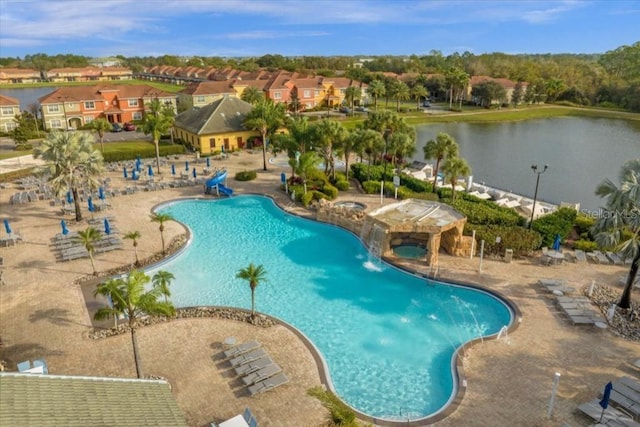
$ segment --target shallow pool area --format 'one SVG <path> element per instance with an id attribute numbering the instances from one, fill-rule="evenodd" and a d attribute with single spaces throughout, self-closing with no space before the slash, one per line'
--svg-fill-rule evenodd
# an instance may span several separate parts
<path id="1" fill-rule="evenodd" d="M 216 200 L 189 200 L 170 203 L 158 209 L 188 226 L 193 234 L 191 244 L 177 257 L 157 268 L 170 271 L 175 275 L 171 300 L 177 307 L 215 305 L 251 308 L 251 294 L 247 282 L 235 277 L 237 272 L 251 263 L 264 265 L 267 280 L 256 288 L 256 310 L 280 318 L 296 327 L 312 341 L 324 357 L 335 392 L 352 407 L 375 418 L 397 420 L 418 419 L 440 412 L 450 403 L 456 392 L 453 355 L 458 347 L 472 339 L 495 334 L 513 322 L 513 312 L 506 303 L 492 294 L 478 289 L 428 280 L 402 271 L 370 257 L 357 236 L 340 228 L 291 215 L 278 208 L 270 198 L 259 196 L 239 196 Z"/>
<path id="2" fill-rule="evenodd" d="M 411 244 L 402 244 L 404 245 L 399 245 L 392 248 L 393 252 L 397 257 L 407 259 L 420 259 L 425 258 L 426 253 L 426 249 L 422 246 Z"/>

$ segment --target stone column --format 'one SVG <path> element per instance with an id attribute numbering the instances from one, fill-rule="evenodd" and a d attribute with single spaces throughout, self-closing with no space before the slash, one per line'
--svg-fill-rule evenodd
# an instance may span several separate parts
<path id="1" fill-rule="evenodd" d="M 430 234 L 429 239 L 427 245 L 427 266 L 438 266 L 438 255 L 440 246 L 441 238 L 441 233 L 433 233 L 435 234 Z"/>

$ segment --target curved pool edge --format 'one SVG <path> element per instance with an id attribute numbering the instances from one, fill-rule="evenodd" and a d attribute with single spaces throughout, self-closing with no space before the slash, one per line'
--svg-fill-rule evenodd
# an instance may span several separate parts
<path id="1" fill-rule="evenodd" d="M 258 313 L 285 327 L 294 333 L 311 353 L 317 366 L 321 383 L 345 405 L 351 409 L 360 420 L 372 423 L 376 426 L 395 427 L 418 427 L 432 424 L 446 418 L 456 411 L 463 399 L 466 392 L 467 383 L 464 374 L 463 360 L 467 349 L 485 341 L 491 341 L 498 339 L 499 333 L 478 337 L 459 346 L 452 355 L 451 362 L 451 368 L 454 379 L 454 388 L 448 401 L 437 411 L 424 417 L 409 420 L 393 419 L 371 416 L 353 407 L 342 399 L 333 386 L 327 365 L 320 351 L 304 333 L 289 323 L 277 317 L 264 313 Z M 512 314 L 512 319 L 507 329 L 508 335 L 516 330 L 522 320 L 522 313 L 516 304 L 507 297 L 496 291 L 485 287 L 479 284 L 451 279 L 444 279 L 434 280 L 446 284 L 470 288 L 489 294 L 503 303 Z M 260 196 L 271 200 L 273 204 L 285 213 L 301 218 L 337 227 L 350 233 L 360 241 L 359 237 L 350 230 L 335 224 L 320 221 L 310 216 L 301 215 L 281 205 L 273 195 L 258 193 L 245 193 L 233 197 L 252 196 Z M 187 242 L 178 250 L 169 256 L 160 260 L 152 265 L 145 266 L 145 270 L 155 268 L 168 262 L 183 253 L 192 241 L 192 233 L 188 226 L 175 219 L 173 220 L 182 225 L 187 232 Z M 192 197 L 178 198 L 164 201 L 153 206 L 150 211 L 154 212 L 158 209 L 180 202 L 193 200 L 200 201 L 211 201 L 215 200 L 205 197 Z M 427 275 L 420 273 L 405 266 L 396 264 L 390 259 L 385 257 L 380 260 L 389 266 L 413 275 L 429 279 Z M 231 308 L 236 310 L 245 311 L 245 309 L 234 307 L 212 306 L 218 308 Z"/>

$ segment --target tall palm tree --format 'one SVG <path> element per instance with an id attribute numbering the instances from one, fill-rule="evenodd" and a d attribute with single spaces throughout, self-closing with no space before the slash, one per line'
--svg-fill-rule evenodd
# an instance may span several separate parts
<path id="1" fill-rule="evenodd" d="M 250 262 L 249 266 L 238 271 L 236 278 L 242 279 L 248 281 L 251 291 L 251 315 L 253 319 L 255 316 L 255 290 L 260 283 L 266 281 L 266 272 L 262 264 L 257 266 Z"/>
<path id="2" fill-rule="evenodd" d="M 416 106 L 418 110 L 420 107 L 420 103 L 423 98 L 425 99 L 427 98 L 429 94 L 428 90 L 424 86 L 420 84 L 416 84 L 411 90 L 411 96 L 416 102 Z"/>
<path id="3" fill-rule="evenodd" d="M 284 124 L 285 115 L 284 104 L 276 104 L 272 101 L 267 99 L 258 102 L 247 115 L 244 122 L 246 128 L 257 131 L 261 134 L 262 138 L 263 164 L 263 170 L 267 171 L 266 151 L 267 139 L 268 135 L 272 134 Z"/>
<path id="4" fill-rule="evenodd" d="M 101 151 L 104 155 L 104 144 L 103 146 L 105 132 L 112 130 L 112 124 L 107 121 L 107 120 L 103 118 L 99 118 L 91 122 L 90 126 L 92 130 L 93 130 L 98 134 L 101 148 Z"/>
<path id="5" fill-rule="evenodd" d="M 77 239 L 81 245 L 85 247 L 89 255 L 93 271 L 93 275 L 97 275 L 94 261 L 95 247 L 95 243 L 101 240 L 101 235 L 99 231 L 93 227 L 88 227 L 87 229 L 78 231 Z"/>
<path id="6" fill-rule="evenodd" d="M 57 196 L 63 196 L 68 190 L 72 193 L 75 207 L 76 221 L 82 221 L 82 216 L 78 191 L 81 187 L 87 187 L 91 190 L 96 190 L 101 184 L 99 179 L 104 170 L 103 158 L 100 152 L 94 149 L 90 136 L 85 133 L 77 132 L 70 132 L 52 131 L 47 137 L 34 151 L 34 158 L 41 158 L 45 163 L 37 172 L 49 175 L 49 183 Z"/>
<path id="7" fill-rule="evenodd" d="M 174 219 L 170 214 L 164 213 L 154 213 L 150 215 L 151 221 L 159 223 L 159 230 L 161 235 L 162 247 L 162 254 L 165 255 L 165 242 L 163 233 L 165 229 L 164 224 L 166 222 Z"/>
<path id="8" fill-rule="evenodd" d="M 632 261 L 623 292 L 618 306 L 623 309 L 629 309 L 631 305 L 631 291 L 640 266 L 640 158 L 627 161 L 621 169 L 619 177 L 620 182 L 619 186 L 607 179 L 596 188 L 596 195 L 606 199 L 606 214 L 597 218 L 593 227 L 596 242 L 603 247 L 612 247 L 621 253 L 624 259 L 631 259 Z"/>
<path id="9" fill-rule="evenodd" d="M 154 287 L 145 292 L 145 287 L 151 280 L 143 271 L 133 270 L 128 275 L 126 279 L 113 279 L 115 283 L 104 284 L 98 285 L 96 292 L 109 296 L 112 302 L 112 306 L 99 309 L 93 317 L 97 320 L 102 320 L 115 315 L 123 315 L 127 318 L 131 334 L 137 377 L 142 379 L 143 371 L 140 359 L 136 334 L 139 319 L 147 315 L 158 315 L 171 316 L 175 314 L 175 307 L 171 304 L 157 300 L 162 294 L 158 288 Z"/>
<path id="10" fill-rule="evenodd" d="M 385 95 L 386 91 L 386 87 L 383 81 L 379 80 L 373 80 L 369 85 L 368 92 L 374 99 L 374 106 L 377 111 L 377 106 L 378 98 Z"/>
<path id="11" fill-rule="evenodd" d="M 132 240 L 133 248 L 134 246 L 135 258 L 135 266 L 140 266 L 140 263 L 138 257 L 138 253 L 137 249 L 138 245 L 138 240 L 141 236 L 140 232 L 136 231 L 132 231 L 124 235 L 124 238 Z"/>
<path id="12" fill-rule="evenodd" d="M 118 325 L 118 318 L 121 313 L 113 304 L 111 296 L 113 292 L 117 292 L 117 288 L 119 284 L 119 279 L 111 278 L 104 282 L 98 284 L 93 294 L 94 296 L 101 295 L 105 297 L 109 300 L 109 304 L 107 307 L 103 307 L 97 310 L 101 312 L 101 317 L 99 320 L 107 319 L 113 316 L 114 322 L 114 329 L 117 329 Z M 97 320 L 99 319 L 94 316 Z"/>
<path id="13" fill-rule="evenodd" d="M 371 180 L 371 166 L 373 158 L 377 158 L 379 154 L 383 153 L 385 146 L 385 142 L 382 134 L 376 130 L 363 128 L 358 132 L 357 136 L 360 140 L 359 146 L 362 154 L 367 154 L 368 158 L 367 180 Z"/>
<path id="14" fill-rule="evenodd" d="M 169 104 L 162 104 L 160 100 L 155 97 L 146 107 L 147 109 L 144 115 L 142 129 L 145 135 L 151 135 L 155 146 L 156 156 L 157 173 L 160 174 L 160 162 L 159 141 L 162 135 L 167 133 L 172 127 L 174 123 L 174 112 L 173 107 Z"/>
<path id="15" fill-rule="evenodd" d="M 255 105 L 261 101 L 265 100 L 264 92 L 257 88 L 252 86 L 247 86 L 243 91 L 241 97 L 242 100 L 253 105 Z"/>
<path id="16" fill-rule="evenodd" d="M 152 277 L 153 286 L 159 289 L 160 293 L 164 296 L 165 303 L 167 303 L 168 299 L 171 295 L 170 289 L 171 281 L 176 278 L 171 272 L 160 270 Z"/>
<path id="17" fill-rule="evenodd" d="M 346 88 L 345 93 L 345 98 L 349 104 L 351 108 L 352 112 L 354 108 L 355 101 L 361 99 L 362 93 L 361 88 L 357 86 L 350 86 Z"/>
<path id="18" fill-rule="evenodd" d="M 439 132 L 435 140 L 429 140 L 423 148 L 424 156 L 424 160 L 435 159 L 436 161 L 434 172 L 434 182 L 432 192 L 436 192 L 438 173 L 440 164 L 445 158 L 458 156 L 458 145 L 454 138 L 443 132 Z"/>
<path id="19" fill-rule="evenodd" d="M 349 161 L 352 153 L 362 153 L 363 141 L 362 134 L 364 130 L 362 129 L 355 129 L 352 131 L 348 132 L 347 136 L 344 139 L 342 144 L 341 151 L 344 157 L 345 161 L 345 170 L 347 181 L 349 180 Z"/>
<path id="20" fill-rule="evenodd" d="M 394 96 L 396 100 L 397 107 L 396 111 L 399 112 L 400 110 L 400 100 L 404 101 L 410 99 L 410 90 L 407 84 L 399 80 L 394 86 Z"/>
<path id="21" fill-rule="evenodd" d="M 346 138 L 347 134 L 345 129 L 340 122 L 324 119 L 314 125 L 315 133 L 314 142 L 318 145 L 317 150 L 324 160 L 325 166 L 325 174 L 331 174 L 335 179 L 335 170 L 334 149 L 342 144 L 342 141 Z"/>
<path id="22" fill-rule="evenodd" d="M 445 161 L 442 168 L 446 178 L 452 186 L 452 200 L 455 200 L 455 189 L 457 181 L 460 176 L 467 176 L 471 174 L 471 168 L 465 160 L 465 159 L 458 157 L 448 157 Z"/>
<path id="23" fill-rule="evenodd" d="M 318 156 L 316 152 L 312 151 L 308 151 L 300 155 L 297 160 L 294 157 L 292 165 L 296 174 L 302 178 L 303 183 L 307 183 L 307 178 L 312 171 L 316 169 L 322 160 Z"/>

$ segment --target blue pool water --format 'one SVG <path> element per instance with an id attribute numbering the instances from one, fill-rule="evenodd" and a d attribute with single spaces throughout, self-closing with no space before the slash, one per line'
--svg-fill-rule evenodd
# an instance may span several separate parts
<path id="1" fill-rule="evenodd" d="M 194 200 L 171 203 L 160 209 L 190 227 L 193 234 L 192 244 L 181 255 L 159 268 L 173 272 L 176 278 L 171 287 L 173 303 L 177 306 L 219 305 L 251 308 L 250 290 L 247 282 L 235 277 L 237 272 L 251 263 L 264 265 L 267 281 L 256 288 L 256 309 L 291 323 L 311 339 L 326 360 L 335 391 L 351 406 L 373 417 L 395 419 L 420 418 L 437 412 L 444 408 L 454 395 L 455 383 L 451 367 L 453 353 L 461 344 L 477 337 L 495 334 L 512 320 L 512 313 L 504 303 L 487 293 L 464 287 L 426 281 L 369 258 L 358 237 L 337 227 L 292 216 L 277 208 L 269 198 L 257 196 L 241 196 L 213 201 Z"/>

